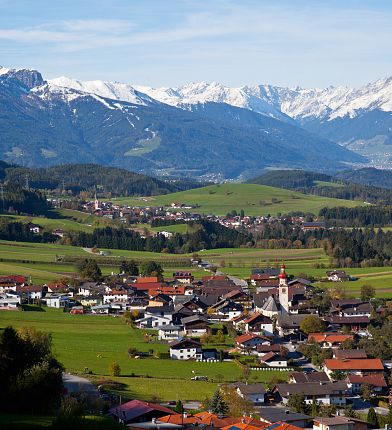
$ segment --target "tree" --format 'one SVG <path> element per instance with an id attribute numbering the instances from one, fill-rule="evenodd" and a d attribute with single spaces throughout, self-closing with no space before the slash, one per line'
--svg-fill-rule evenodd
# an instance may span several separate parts
<path id="1" fill-rule="evenodd" d="M 244 365 L 243 367 L 242 365 L 242 378 L 247 382 L 249 379 L 251 374 L 251 370 L 249 366 L 248 365 Z"/>
<path id="2" fill-rule="evenodd" d="M 288 402 L 288 407 L 298 413 L 306 413 L 306 407 L 305 398 L 304 394 L 298 394 L 294 393 L 289 397 Z"/>
<path id="3" fill-rule="evenodd" d="M 226 415 L 228 411 L 228 406 L 223 399 L 220 389 L 217 389 L 213 395 L 210 401 L 209 405 L 209 409 L 210 409 L 212 413 L 220 415 Z"/>
<path id="4" fill-rule="evenodd" d="M 371 397 L 372 393 L 372 389 L 370 385 L 368 384 L 362 384 L 361 389 L 361 393 L 362 397 L 364 400 L 369 401 Z"/>
<path id="5" fill-rule="evenodd" d="M 322 332 L 325 331 L 325 322 L 321 320 L 318 316 L 314 315 L 310 315 L 306 317 L 305 317 L 301 324 L 300 325 L 300 330 L 307 334 L 312 333 Z"/>
<path id="6" fill-rule="evenodd" d="M 22 329 L 20 334 L 13 327 L 5 327 L 0 336 L 0 379 L 1 383 L 0 398 L 0 410 L 18 412 L 23 411 L 24 405 L 29 404 L 29 410 L 37 412 L 50 412 L 59 406 L 63 389 L 62 376 L 63 367 L 54 357 L 51 350 L 51 338 L 50 334 L 39 332 L 32 328 Z"/>
<path id="7" fill-rule="evenodd" d="M 144 261 L 140 266 L 140 271 L 143 276 L 156 276 L 160 281 L 163 277 L 163 271 L 162 266 L 154 261 Z"/>
<path id="8" fill-rule="evenodd" d="M 379 424 L 377 415 L 373 407 L 369 408 L 366 421 L 367 421 L 369 425 L 373 428 L 379 428 Z"/>
<path id="9" fill-rule="evenodd" d="M 223 398 L 228 407 L 228 414 L 233 417 L 241 417 L 245 415 L 248 416 L 254 413 L 254 406 L 252 402 L 241 397 L 237 392 L 235 388 L 227 386 L 224 386 L 222 389 Z"/>
<path id="10" fill-rule="evenodd" d="M 121 273 L 132 276 L 138 276 L 139 274 L 139 268 L 135 260 L 132 260 L 128 261 L 124 260 L 121 262 L 120 269 L 120 273 Z"/>
<path id="11" fill-rule="evenodd" d="M 102 277 L 102 273 L 95 259 L 85 259 L 77 262 L 77 269 L 79 274 L 81 278 L 95 281 L 99 281 Z"/>
<path id="12" fill-rule="evenodd" d="M 376 294 L 375 288 L 370 285 L 366 284 L 365 284 L 361 286 L 360 294 L 361 292 L 361 299 L 364 300 L 370 300 L 370 299 L 375 297 L 375 292 Z"/>
<path id="13" fill-rule="evenodd" d="M 349 405 L 345 407 L 345 411 L 344 414 L 346 417 L 353 418 L 359 418 L 357 413 L 353 410 L 353 406 L 351 405 Z"/>
<path id="14" fill-rule="evenodd" d="M 392 425 L 392 405 L 389 405 L 389 408 L 388 413 L 386 419 L 386 424 L 391 425 Z"/>
<path id="15" fill-rule="evenodd" d="M 120 376 L 121 372 L 121 370 L 120 366 L 117 362 L 113 362 L 109 364 L 109 372 L 110 376 Z"/>
<path id="16" fill-rule="evenodd" d="M 183 404 L 181 400 L 178 400 L 176 403 L 176 405 L 174 409 L 174 411 L 180 414 L 182 414 L 184 411 Z"/>

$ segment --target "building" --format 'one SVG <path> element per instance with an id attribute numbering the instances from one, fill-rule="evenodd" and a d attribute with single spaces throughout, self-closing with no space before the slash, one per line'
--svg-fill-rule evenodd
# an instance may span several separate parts
<path id="1" fill-rule="evenodd" d="M 319 344 L 321 348 L 338 348 L 343 342 L 354 339 L 354 336 L 349 334 L 335 333 L 310 333 L 308 336 L 308 342 L 314 342 Z"/>
<path id="2" fill-rule="evenodd" d="M 201 344 L 195 340 L 189 339 L 184 339 L 170 344 L 170 358 L 174 359 L 183 360 L 190 360 L 188 359 L 200 360 L 203 358 Z"/>
<path id="3" fill-rule="evenodd" d="M 331 380 L 331 375 L 335 372 L 344 372 L 349 374 L 353 374 L 362 375 L 372 373 L 379 373 L 383 374 L 384 370 L 384 366 L 382 361 L 378 358 L 372 359 L 324 359 L 324 370 Z"/>
<path id="4" fill-rule="evenodd" d="M 266 391 L 262 384 L 257 383 L 251 384 L 246 384 L 239 381 L 236 385 L 236 390 L 239 395 L 243 398 L 251 402 L 255 405 L 259 405 L 265 403 L 265 397 Z"/>
<path id="5" fill-rule="evenodd" d="M 158 419 L 161 417 L 168 415 L 176 414 L 173 410 L 164 407 L 158 404 L 140 401 L 135 399 L 113 408 L 109 410 L 109 415 L 111 416 L 121 423 L 125 424 L 136 423 L 140 423 L 150 421 L 153 419 Z"/>

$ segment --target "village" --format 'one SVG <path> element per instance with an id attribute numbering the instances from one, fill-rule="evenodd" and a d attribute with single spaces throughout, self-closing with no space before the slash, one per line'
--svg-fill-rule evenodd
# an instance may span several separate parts
<path id="1" fill-rule="evenodd" d="M 0 308 L 4 312 L 17 312 L 25 304 L 60 309 L 74 315 L 128 318 L 133 327 L 148 333 L 154 339 L 167 344 L 167 358 L 171 360 L 202 362 L 215 362 L 236 361 L 244 370 L 244 379 L 231 385 L 240 397 L 251 403 L 255 412 L 239 420 L 221 413 L 203 412 L 196 414 L 177 414 L 162 405 L 133 400 L 112 408 L 109 413 L 117 420 L 132 427 L 143 428 L 187 428 L 199 426 L 246 430 L 279 428 L 292 430 L 312 427 L 316 430 L 348 430 L 369 428 L 362 416 L 378 404 L 378 398 L 390 399 L 392 357 L 382 360 L 367 342 L 373 339 L 373 327 L 389 316 L 389 308 L 368 300 L 339 298 L 326 299 L 328 293 L 317 291 L 310 280 L 289 276 L 283 263 L 279 268 L 266 267 L 252 270 L 248 281 L 223 274 L 211 272 L 196 280 L 190 271 L 176 271 L 170 279 L 159 276 L 133 276 L 123 273 L 99 282 L 83 282 L 78 286 L 51 284 L 32 287 L 24 276 L 14 275 L 0 277 Z M 252 381 L 246 374 L 250 372 L 277 371 L 286 376 L 268 387 Z M 343 271 L 329 271 L 328 276 L 330 282 L 338 282 L 349 276 Z M 212 346 L 223 336 L 233 340 L 230 348 L 219 348 Z M 194 374 L 191 379 L 204 382 L 208 377 L 202 374 Z M 388 414 L 388 402 L 378 409 L 382 416 Z M 309 412 L 312 405 L 322 416 L 318 417 Z M 192 262 L 205 268 L 207 262 L 200 261 Z M 132 351 L 133 357 L 146 354 Z"/>

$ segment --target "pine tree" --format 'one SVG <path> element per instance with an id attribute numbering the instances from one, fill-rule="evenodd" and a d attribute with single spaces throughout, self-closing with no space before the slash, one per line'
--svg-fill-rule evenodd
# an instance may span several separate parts
<path id="1" fill-rule="evenodd" d="M 223 415 L 227 414 L 228 410 L 228 406 L 227 405 L 224 401 L 219 389 L 217 389 L 213 395 L 210 402 L 210 409 L 212 413 L 219 415 Z"/>

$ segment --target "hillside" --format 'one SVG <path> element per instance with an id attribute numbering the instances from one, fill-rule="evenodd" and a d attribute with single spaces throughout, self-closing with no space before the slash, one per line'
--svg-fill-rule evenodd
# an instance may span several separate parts
<path id="1" fill-rule="evenodd" d="M 179 191 L 195 187 L 200 184 L 188 181 L 173 181 L 169 182 L 156 179 L 151 177 L 115 167 L 108 167 L 95 164 L 66 164 L 44 168 L 29 168 L 11 165 L 0 161 L 0 177 L 10 182 L 19 184 L 24 186 L 26 181 L 27 175 L 30 188 L 54 190 L 52 189 L 64 190 L 70 190 L 75 194 L 85 191 L 95 192 L 96 188 L 99 193 L 109 193 L 114 196 L 151 195 L 162 194 Z"/>
<path id="2" fill-rule="evenodd" d="M 346 172 L 346 176 L 339 174 L 335 176 L 331 176 L 319 173 L 300 170 L 277 170 L 269 171 L 260 176 L 249 180 L 248 183 L 258 184 L 278 187 L 301 192 L 307 194 L 311 194 L 326 197 L 371 202 L 369 203 L 388 204 L 392 204 L 392 194 L 390 190 L 361 183 L 361 170 L 376 170 L 374 169 L 360 169 L 356 175 L 356 171 Z M 374 174 L 373 176 L 374 182 L 376 182 Z M 387 178 L 387 173 L 384 178 Z"/>
<path id="3" fill-rule="evenodd" d="M 293 212 L 295 211 L 308 212 L 317 214 L 322 207 L 332 207 L 339 206 L 352 207 L 362 204 L 358 202 L 308 195 L 288 190 L 261 185 L 251 184 L 226 183 L 160 196 L 155 196 L 147 198 L 116 199 L 116 202 L 129 204 L 137 206 L 157 205 L 169 206 L 173 201 L 187 205 L 200 205 L 190 211 L 198 213 L 224 215 L 233 210 L 239 211 L 243 209 L 246 215 L 262 215 Z"/>
<path id="4" fill-rule="evenodd" d="M 380 187 L 390 189 L 392 189 L 392 171 L 373 168 L 364 168 L 356 170 L 351 170 L 340 172 L 334 176 L 336 179 L 358 183 L 370 186 Z"/>

